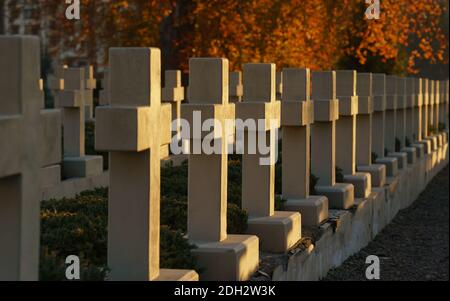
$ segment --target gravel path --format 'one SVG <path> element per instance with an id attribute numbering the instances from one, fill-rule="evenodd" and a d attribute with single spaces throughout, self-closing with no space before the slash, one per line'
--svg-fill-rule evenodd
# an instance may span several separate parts
<path id="1" fill-rule="evenodd" d="M 368 265 L 364 263 L 368 255 L 377 255 L 380 259 L 380 278 L 385 281 L 400 280 L 404 281 L 437 280 L 449 280 L 449 193 L 448 178 L 449 170 L 447 166 L 434 178 L 412 206 L 399 212 L 395 218 L 367 247 L 348 259 L 338 268 L 330 271 L 324 280 L 366 280 L 365 271 Z"/>

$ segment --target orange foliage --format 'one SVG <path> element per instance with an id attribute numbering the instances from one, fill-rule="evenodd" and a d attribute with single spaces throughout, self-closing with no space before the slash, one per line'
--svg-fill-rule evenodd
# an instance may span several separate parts
<path id="1" fill-rule="evenodd" d="M 68 55 L 83 56 L 94 61 L 105 62 L 107 58 L 107 48 L 114 46 L 160 46 L 167 55 L 167 67 L 187 69 L 188 58 L 194 56 L 220 56 L 229 58 L 232 69 L 239 69 L 245 62 L 275 62 L 279 67 L 290 66 L 308 67 L 312 69 L 334 69 L 342 57 L 354 58 L 360 65 L 365 65 L 370 57 L 377 57 L 382 62 L 404 60 L 403 71 L 416 72 L 416 60 L 425 60 L 431 63 L 448 62 L 447 38 L 443 33 L 441 19 L 446 8 L 443 0 L 381 0 L 381 19 L 368 21 L 364 16 L 366 6 L 362 0 L 165 0 L 81 0 L 82 16 L 80 21 L 69 21 L 64 18 L 65 2 L 57 0 L 39 0 L 42 15 L 49 17 L 49 49 L 51 54 L 64 53 Z"/>

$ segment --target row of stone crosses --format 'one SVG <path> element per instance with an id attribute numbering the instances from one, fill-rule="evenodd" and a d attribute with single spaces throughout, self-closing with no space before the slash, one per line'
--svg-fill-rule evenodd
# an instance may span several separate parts
<path id="1" fill-rule="evenodd" d="M 449 89 L 448 80 L 442 81 L 357 72 L 352 70 L 312 72 L 308 69 L 286 68 L 277 76 L 275 64 L 258 63 L 244 64 L 242 72 L 229 72 L 228 60 L 223 58 L 192 58 L 189 62 L 189 86 L 186 94 L 182 86 L 180 71 L 165 71 L 165 87 L 161 88 L 160 50 L 156 48 L 110 48 L 109 71 L 100 94 L 100 104 L 95 111 L 95 149 L 109 152 L 109 195 L 108 254 L 109 280 L 198 280 L 196 271 L 161 269 L 159 264 L 160 240 L 160 163 L 171 137 L 170 122 L 177 118 L 192 119 L 192 111 L 201 111 L 203 119 L 214 118 L 223 123 L 225 119 L 276 119 L 280 123 L 263 128 L 268 134 L 280 126 L 282 130 L 282 197 L 286 200 L 285 211 L 274 211 L 275 164 L 259 165 L 260 153 L 242 155 L 242 206 L 249 214 L 247 235 L 227 234 L 227 156 L 225 142 L 222 154 L 189 154 L 188 183 L 188 240 L 198 248 L 194 249 L 204 280 L 248 280 L 259 267 L 259 251 L 284 253 L 300 241 L 302 226 L 316 226 L 327 220 L 329 209 L 350 209 L 356 198 L 364 198 L 385 185 L 386 177 L 395 177 L 399 171 L 447 142 Z M 37 279 L 39 255 L 39 184 L 42 170 L 55 165 L 58 160 L 58 139 L 51 138 L 61 134 L 61 119 L 64 126 L 64 154 L 70 161 L 63 166 L 72 175 L 85 176 L 99 165 L 84 157 L 84 119 L 94 117 L 92 98 L 84 96 L 86 90 L 93 90 L 96 86 L 92 68 L 61 68 L 51 86 L 56 93 L 56 106 L 63 110 L 44 110 L 40 63 L 39 39 L 28 36 L 0 37 L 0 279 Z M 318 178 L 314 196 L 310 194 L 310 171 Z M 340 167 L 344 176 L 343 183 L 336 183 L 336 166 Z M 440 122 L 445 124 L 445 131 L 430 131 L 430 125 L 437 130 Z M 215 134 L 215 139 L 228 139 L 223 131 Z M 185 97 L 189 101 L 181 105 Z"/>

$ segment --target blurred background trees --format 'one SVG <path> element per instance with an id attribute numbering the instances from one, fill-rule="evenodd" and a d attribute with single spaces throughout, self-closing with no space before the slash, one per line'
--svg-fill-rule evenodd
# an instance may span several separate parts
<path id="1" fill-rule="evenodd" d="M 448 77 L 448 0 L 381 0 L 381 19 L 369 20 L 363 15 L 368 5 L 362 0 L 136 0 L 81 0 L 81 20 L 71 21 L 65 19 L 66 1 L 54 0 L 5 0 L 5 31 L 12 33 L 37 33 L 43 38 L 43 47 L 52 58 L 66 62 L 81 58 L 102 67 L 107 61 L 108 48 L 114 46 L 156 46 L 162 49 L 164 69 L 179 68 L 187 72 L 188 57 L 197 56 L 223 56 L 230 60 L 230 69 L 239 69 L 244 62 L 275 62 L 278 67 L 295 66 L 317 69 L 350 68 L 362 71 L 382 72 L 400 74 L 419 74 L 425 76 Z M 24 29 L 19 25 L 29 19 Z"/>

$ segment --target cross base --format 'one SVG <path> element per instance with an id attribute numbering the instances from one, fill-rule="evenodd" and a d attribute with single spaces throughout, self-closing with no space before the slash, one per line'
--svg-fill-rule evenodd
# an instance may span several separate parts
<path id="1" fill-rule="evenodd" d="M 212 281 L 244 281 L 249 279 L 257 271 L 259 263 L 259 238 L 253 235 L 228 235 L 225 240 L 218 242 L 208 242 L 196 243 L 197 248 L 192 251 L 197 257 L 199 268 L 204 270 L 200 275 L 201 280 Z"/>
<path id="2" fill-rule="evenodd" d="M 327 197 L 323 196 L 318 196 L 314 195 L 303 199 L 288 199 L 284 205 L 284 209 L 288 211 L 301 212 L 301 220 L 302 226 L 318 226 L 326 220 L 328 219 L 328 201 Z"/>
<path id="3" fill-rule="evenodd" d="M 398 174 L 398 163 L 397 158 L 389 157 L 385 157 L 383 158 L 379 158 L 375 161 L 377 164 L 381 164 L 385 165 L 386 169 L 386 177 L 396 177 Z"/>
<path id="4" fill-rule="evenodd" d="M 372 182 L 372 187 L 376 187 L 375 188 L 384 186 L 386 182 L 386 169 L 385 165 L 381 164 L 372 164 L 367 166 L 365 165 L 361 166 L 357 166 L 357 170 L 361 172 L 363 172 L 370 173 Z"/>
<path id="5" fill-rule="evenodd" d="M 354 205 L 354 187 L 352 184 L 344 183 L 337 183 L 332 186 L 315 186 L 316 194 L 323 195 L 327 197 L 329 201 L 329 209 L 348 209 Z"/>
<path id="6" fill-rule="evenodd" d="M 99 156 L 84 156 L 80 157 L 65 157 L 63 160 L 63 177 L 66 178 L 89 177 L 101 174 L 103 171 L 103 157 Z"/>
<path id="7" fill-rule="evenodd" d="M 416 152 L 416 148 L 414 147 L 405 147 L 400 151 L 407 154 L 407 163 L 410 164 L 415 164 L 417 155 Z"/>
<path id="8" fill-rule="evenodd" d="M 248 228 L 246 232 L 257 236 L 261 242 L 261 250 L 266 252 L 277 253 L 285 253 L 299 241 L 301 237 L 301 216 L 299 212 L 279 211 L 275 211 L 272 216 L 248 218 Z"/>
<path id="9" fill-rule="evenodd" d="M 397 158 L 398 168 L 400 170 L 402 170 L 406 168 L 407 166 L 407 154 L 403 152 L 391 152 L 393 153 L 388 153 L 388 157 L 390 157 Z"/>
<path id="10" fill-rule="evenodd" d="M 412 145 L 416 150 L 417 159 L 420 159 L 424 157 L 425 151 L 425 146 L 419 142 L 415 143 L 412 144 Z"/>
<path id="11" fill-rule="evenodd" d="M 361 172 L 357 172 L 352 175 L 344 175 L 344 182 L 347 183 L 353 184 L 354 188 L 354 197 L 357 198 L 366 198 L 370 195 L 372 186 L 371 175 L 370 173 Z"/>

